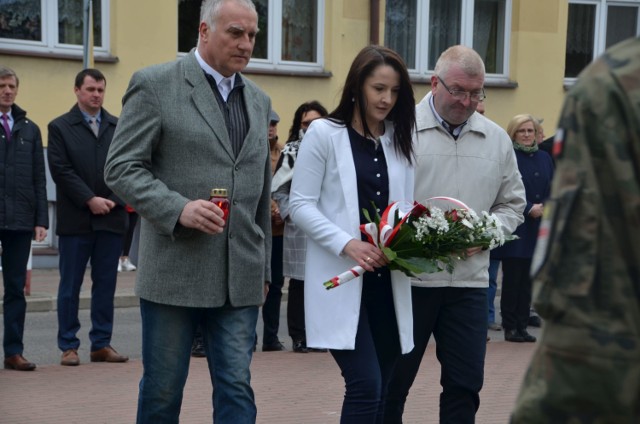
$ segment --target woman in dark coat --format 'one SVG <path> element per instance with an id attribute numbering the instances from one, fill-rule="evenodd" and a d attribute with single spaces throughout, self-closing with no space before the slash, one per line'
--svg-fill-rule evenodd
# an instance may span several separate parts
<path id="1" fill-rule="evenodd" d="M 535 342 L 536 338 L 528 333 L 526 329 L 529 316 L 532 288 L 530 273 L 531 263 L 543 212 L 543 203 L 549 196 L 554 169 L 552 159 L 548 153 L 539 149 L 536 140 L 538 127 L 533 116 L 526 114 L 513 116 L 508 125 L 507 132 L 513 141 L 519 169 L 525 187 L 527 204 L 524 213 L 525 221 L 516 230 L 514 234 L 519 237 L 492 252 L 492 259 L 501 259 L 503 274 L 501 298 L 500 303 L 503 327 L 505 331 L 505 340 L 513 342 Z"/>

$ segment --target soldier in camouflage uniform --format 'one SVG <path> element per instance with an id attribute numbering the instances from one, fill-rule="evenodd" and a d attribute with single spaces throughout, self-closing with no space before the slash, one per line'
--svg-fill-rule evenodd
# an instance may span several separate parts
<path id="1" fill-rule="evenodd" d="M 535 308 L 545 320 L 542 338 L 531 362 L 512 417 L 512 423 L 640 423 L 640 38 L 634 38 L 614 46 L 584 71 L 566 99 L 560 122 L 560 135 L 553 146 L 558 166 L 546 216 L 551 219 L 547 240 L 540 239 L 537 252 L 546 257 L 535 280 Z"/>

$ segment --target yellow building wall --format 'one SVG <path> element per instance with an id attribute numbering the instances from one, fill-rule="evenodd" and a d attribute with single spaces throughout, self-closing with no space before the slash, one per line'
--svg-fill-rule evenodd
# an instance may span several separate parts
<path id="1" fill-rule="evenodd" d="M 177 48 L 177 0 L 162 2 L 167 7 L 156 7 L 159 3 L 152 0 L 110 0 L 110 32 L 111 54 L 119 59 L 113 63 L 96 61 L 93 65 L 105 74 L 107 85 L 104 107 L 112 114 L 119 115 L 121 110 L 121 100 L 133 72 L 142 67 L 175 59 Z M 15 70 L 20 80 L 19 92 L 16 101 L 41 128 L 45 145 L 47 141 L 47 125 L 53 119 L 69 110 L 77 102 L 73 89 L 75 76 L 83 67 L 82 57 L 76 60 L 63 59 L 52 57 L 34 57 L 3 54 L 0 58 L 0 63 Z"/>
<path id="2" fill-rule="evenodd" d="M 515 114 L 528 113 L 545 120 L 543 124 L 547 137 L 554 134 L 565 94 L 563 79 L 565 62 L 566 30 L 568 11 L 568 4 L 566 0 L 514 0 L 510 54 L 510 79 L 518 84 L 516 89 L 491 88 L 487 89 L 486 115 L 504 128 Z"/>
<path id="3" fill-rule="evenodd" d="M 548 137 L 554 134 L 565 93 L 563 86 L 566 38 L 566 25 L 568 14 L 568 2 L 564 0 L 512 0 L 512 17 L 509 56 L 509 80 L 517 84 L 517 87 L 498 87 L 489 83 L 485 90 L 487 95 L 485 115 L 505 129 L 511 118 L 517 114 L 528 113 L 544 120 L 543 126 Z M 430 84 L 413 84 L 417 102 L 430 91 Z"/>
<path id="4" fill-rule="evenodd" d="M 509 79 L 517 84 L 516 88 L 488 87 L 486 105 L 488 117 L 505 127 L 512 116 L 521 113 L 529 113 L 545 119 L 546 135 L 553 135 L 565 93 L 563 86 L 564 60 L 568 6 L 566 0 L 513 0 L 512 29 L 510 41 Z M 300 103 L 314 99 L 320 101 L 330 111 L 337 105 L 348 69 L 357 52 L 369 43 L 369 0 L 325 0 L 324 39 L 324 64 L 325 76 L 317 77 L 246 72 L 247 76 L 260 86 L 271 96 L 274 108 L 280 116 L 279 135 L 281 140 L 285 140 L 296 108 Z M 133 72 L 143 67 L 173 60 L 177 57 L 177 0 L 159 2 L 155 0 L 110 0 L 110 32 L 111 54 L 119 59 L 114 63 L 98 62 L 94 65 L 104 72 L 108 81 L 105 108 L 115 115 L 120 115 L 121 100 Z M 1 55 L 0 62 L 16 70 L 21 80 L 18 102 L 41 127 L 46 144 L 46 127 L 49 121 L 70 109 L 75 102 L 73 91 L 73 78 L 82 68 L 82 60 L 6 55 Z M 414 83 L 416 101 L 420 100 L 431 88 L 427 83 Z M 384 41 L 384 0 L 380 4 L 381 29 L 380 42 Z"/>
<path id="5" fill-rule="evenodd" d="M 301 103 L 311 100 L 316 100 L 321 103 L 330 111 L 338 104 L 346 76 L 353 59 L 364 46 L 368 45 L 369 35 L 369 0 L 325 0 L 324 56 L 325 70 L 331 77 L 308 77 L 275 75 L 257 75 L 247 72 L 248 77 L 257 83 L 271 97 L 274 110 L 279 114 L 281 121 L 278 127 L 278 132 L 281 143 L 286 140 L 292 123 L 294 112 Z"/>

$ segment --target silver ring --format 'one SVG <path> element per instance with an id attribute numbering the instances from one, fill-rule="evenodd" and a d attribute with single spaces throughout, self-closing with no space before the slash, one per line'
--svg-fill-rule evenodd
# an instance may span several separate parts
<path id="1" fill-rule="evenodd" d="M 368 256 L 365 261 L 368 262 L 372 261 L 371 260 L 370 256 L 369 258 Z"/>

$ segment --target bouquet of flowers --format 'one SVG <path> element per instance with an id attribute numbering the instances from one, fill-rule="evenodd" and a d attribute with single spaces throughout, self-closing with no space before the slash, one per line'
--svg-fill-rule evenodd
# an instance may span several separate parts
<path id="1" fill-rule="evenodd" d="M 466 258 L 466 249 L 474 247 L 485 249 L 492 249 L 518 237 L 505 236 L 498 219 L 486 212 L 478 214 L 458 200 L 446 197 L 433 197 L 422 203 L 415 202 L 408 212 L 400 211 L 400 203 L 395 202 L 388 206 L 381 217 L 377 214 L 372 220 L 365 209 L 364 214 L 370 222 L 360 226 L 360 230 L 367 236 L 369 242 L 378 246 L 384 253 L 390 262 L 388 266 L 392 270 L 399 270 L 409 276 L 415 277 L 419 274 L 446 271 L 453 272 L 455 260 Z M 324 286 L 328 289 L 332 289 L 353 279 L 365 272 L 362 267 L 357 266 L 325 282 Z M 453 204 L 453 208 L 444 210 L 431 204 L 440 201 Z"/>

